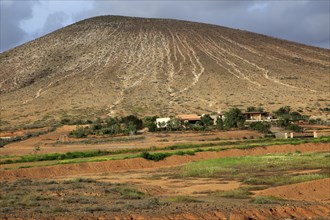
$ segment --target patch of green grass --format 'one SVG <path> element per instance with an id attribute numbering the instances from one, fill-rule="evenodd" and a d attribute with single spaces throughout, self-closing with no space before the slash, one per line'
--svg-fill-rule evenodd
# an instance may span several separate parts
<path id="1" fill-rule="evenodd" d="M 77 158 L 93 157 L 97 156 L 101 156 L 109 154 L 109 152 L 108 151 L 96 150 L 92 150 L 94 151 L 74 152 L 69 152 L 61 154 L 59 153 L 46 154 L 34 155 L 29 155 L 21 156 L 21 158 L 17 160 L 10 160 L 0 161 L 0 164 L 20 163 L 29 162 L 44 161 L 61 160 Z"/>
<path id="2" fill-rule="evenodd" d="M 174 155 L 195 155 L 195 151 L 190 151 L 192 150 L 188 151 L 177 151 L 172 154 Z"/>
<path id="3" fill-rule="evenodd" d="M 264 187 L 285 185 L 321 179 L 330 177 L 329 152 L 307 153 L 300 153 L 280 154 L 256 156 L 221 158 L 195 162 L 190 163 L 184 166 L 181 171 L 181 177 L 189 177 L 226 178 L 238 180 L 250 186 L 260 186 Z M 251 188 L 242 188 L 232 191 L 220 192 L 219 195 L 221 196 L 233 198 L 247 198 L 250 194 Z M 320 169 L 319 173 L 299 174 L 291 174 L 287 171 L 298 170 L 307 170 L 309 169 Z"/>
<path id="4" fill-rule="evenodd" d="M 265 155 L 259 156 L 231 157 L 225 158 L 220 158 L 189 163 L 190 164 L 185 165 L 182 172 L 182 177 L 216 177 L 227 174 L 234 175 L 244 180 L 250 176 L 252 177 L 262 171 L 283 171 L 288 170 L 319 169 L 330 169 L 330 165 L 328 161 L 329 152 L 322 152 L 324 153 L 290 154 Z M 276 178 L 272 176 L 268 178 Z M 295 177 L 298 181 L 299 177 Z"/>
<path id="5" fill-rule="evenodd" d="M 77 178 L 68 180 L 64 180 L 63 182 L 64 184 L 79 183 L 93 183 L 98 182 L 94 179 L 90 178 L 84 178 L 81 177 Z"/>
<path id="6" fill-rule="evenodd" d="M 258 196 L 256 197 L 252 200 L 251 201 L 252 203 L 257 204 L 277 204 L 278 202 L 285 201 L 285 199 L 279 197 L 271 196 Z"/>
<path id="7" fill-rule="evenodd" d="M 86 144 L 90 144 L 92 145 L 101 143 L 118 142 L 126 142 L 139 140 L 143 140 L 146 138 L 143 136 L 138 136 L 134 137 L 126 137 L 118 138 L 120 137 L 114 138 L 91 138 L 84 140 L 79 141 L 65 142 L 66 145 Z M 61 142 L 57 142 L 53 145 L 55 146 L 57 145 L 64 144 Z"/>
<path id="8" fill-rule="evenodd" d="M 181 151 L 169 152 L 161 153 L 163 152 L 156 153 L 152 153 L 152 154 L 146 151 L 142 152 L 140 156 L 141 157 L 148 160 L 159 161 L 165 159 L 167 157 L 174 155 L 181 155 L 179 156 L 188 155 L 194 155 L 195 153 L 195 151 L 190 151 L 191 150 L 187 151 Z"/>
<path id="9" fill-rule="evenodd" d="M 193 143 L 187 144 L 179 144 L 168 146 L 162 149 L 169 150 L 183 149 L 196 148 L 213 147 L 216 146 L 225 146 L 234 145 L 236 149 L 246 149 L 255 147 L 266 146 L 275 145 L 290 144 L 295 145 L 305 143 L 326 143 L 330 142 L 330 136 L 326 136 L 328 137 L 313 138 L 301 139 L 274 139 L 270 138 L 256 139 L 249 139 L 238 141 L 232 141 L 205 143 L 191 144 Z"/>
<path id="10" fill-rule="evenodd" d="M 0 159 L 15 158 L 16 156 L 5 155 L 3 155 L 5 156 L 0 156 Z"/>
<path id="11" fill-rule="evenodd" d="M 50 154 L 28 155 L 23 156 L 19 159 L 13 160 L 8 160 L 0 161 L 0 164 L 22 163 L 26 162 L 47 161 L 58 160 L 57 164 L 88 162 L 104 161 L 108 160 L 125 159 L 140 157 L 157 161 L 161 160 L 172 155 L 193 155 L 197 152 L 208 151 L 222 151 L 230 149 L 239 149 L 241 150 L 274 145 L 285 144 L 298 144 L 311 142 L 314 143 L 326 143 L 330 142 L 330 137 L 321 137 L 323 138 L 306 139 L 302 140 L 298 139 L 285 139 L 281 140 L 273 139 L 249 140 L 239 141 L 234 141 L 213 143 L 195 144 L 188 144 L 174 145 L 163 148 L 154 147 L 150 147 L 148 151 L 159 151 L 152 154 L 151 153 L 145 154 L 146 149 L 125 149 L 113 151 L 99 150 L 88 151 L 80 152 L 70 152 L 61 154 L 59 153 Z M 104 156 L 106 155 L 120 155 L 117 157 L 110 157 L 101 159 L 91 157 Z M 175 150 L 176 149 L 181 149 L 180 151 L 172 152 L 158 152 L 161 151 Z M 88 158 L 88 157 L 93 159 L 81 160 L 71 160 L 69 159 Z M 221 148 L 222 145 L 235 145 L 231 147 L 225 147 Z M 247 145 L 240 145 L 243 143 L 250 143 Z M 183 151 L 183 149 L 191 149 L 193 150 Z M 123 156 L 119 154 L 130 154 Z M 209 147 L 211 146 L 218 146 L 216 147 Z"/>
<path id="12" fill-rule="evenodd" d="M 174 196 L 176 197 L 171 197 L 167 198 L 168 203 L 169 202 L 176 203 L 190 203 L 201 202 L 201 201 L 195 198 L 186 196 Z"/>
<path id="13" fill-rule="evenodd" d="M 68 197 L 64 199 L 64 203 L 65 202 L 69 204 L 94 204 L 96 203 L 95 198 L 86 196 L 77 196 L 73 197 Z"/>
<path id="14" fill-rule="evenodd" d="M 247 184 L 258 185 L 265 185 L 276 186 L 285 185 L 303 182 L 315 180 L 319 179 L 328 178 L 330 177 L 330 174 L 303 174 L 301 175 L 297 175 L 291 176 L 287 175 L 283 176 L 273 176 L 253 177 L 249 177 L 243 180 L 243 182 Z"/>
<path id="15" fill-rule="evenodd" d="M 238 199 L 242 199 L 251 198 L 249 197 L 253 194 L 250 192 L 250 188 L 246 187 L 242 187 L 240 188 L 227 191 L 225 191 L 217 192 L 216 195 L 221 197 L 230 198 Z"/>
<path id="16" fill-rule="evenodd" d="M 141 157 L 147 160 L 159 161 L 165 159 L 165 158 L 170 156 L 173 154 L 169 153 L 154 153 L 152 154 L 146 151 L 141 153 Z"/>
<path id="17" fill-rule="evenodd" d="M 100 162 L 114 160 L 130 159 L 135 158 L 141 157 L 141 155 L 139 154 L 131 154 L 129 155 L 119 155 L 106 157 L 86 158 L 80 158 L 68 160 L 62 160 L 57 162 L 56 164 L 71 164 L 76 163 L 93 162 Z"/>
<path id="18" fill-rule="evenodd" d="M 123 199 L 141 199 L 145 197 L 146 195 L 146 194 L 136 189 L 127 187 L 118 187 L 114 189 L 114 191 L 119 192 L 121 196 L 120 198 Z"/>
<path id="19" fill-rule="evenodd" d="M 30 168 L 34 166 L 28 165 L 24 166 L 19 166 L 20 169 L 25 168 Z"/>
<path id="20" fill-rule="evenodd" d="M 169 140 L 167 139 L 160 139 L 156 142 L 169 142 Z"/>

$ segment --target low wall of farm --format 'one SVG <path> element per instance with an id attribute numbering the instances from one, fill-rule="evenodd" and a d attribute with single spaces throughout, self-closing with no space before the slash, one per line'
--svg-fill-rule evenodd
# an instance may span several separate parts
<path id="1" fill-rule="evenodd" d="M 286 139 L 289 138 L 310 138 L 314 137 L 315 138 L 319 137 L 330 136 L 330 132 L 328 131 L 324 132 L 322 131 L 318 132 L 314 131 L 315 132 L 305 132 L 301 133 L 289 132 L 279 132 L 275 134 L 276 138 Z"/>

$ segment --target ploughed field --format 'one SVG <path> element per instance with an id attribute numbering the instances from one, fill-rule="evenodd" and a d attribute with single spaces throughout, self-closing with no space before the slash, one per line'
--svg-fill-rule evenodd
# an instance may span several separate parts
<path id="1" fill-rule="evenodd" d="M 81 139 L 68 138 L 59 142 L 58 138 L 68 134 L 75 127 L 65 126 L 40 135 L 6 145 L 0 149 L 0 209 L 0 218 L 35 219 L 162 219 L 305 219 L 309 218 L 322 219 L 330 219 L 330 162 L 330 152 L 329 137 L 298 139 L 268 139 L 253 131 L 228 131 L 143 133 L 135 136 L 107 137 L 92 137 Z"/>

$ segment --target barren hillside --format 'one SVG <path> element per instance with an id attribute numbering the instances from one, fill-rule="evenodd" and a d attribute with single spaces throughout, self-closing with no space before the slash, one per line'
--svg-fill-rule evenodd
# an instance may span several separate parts
<path id="1" fill-rule="evenodd" d="M 281 106 L 288 105 L 302 110 L 304 114 L 322 115 L 327 118 L 319 109 L 330 106 L 329 93 L 330 89 L 329 62 L 330 50 L 307 46 L 249 32 L 212 25 L 175 20 L 151 19 L 110 16 L 103 16 L 84 20 L 61 29 L 36 40 L 0 54 L 0 76 L 1 120 L 14 124 L 40 119 L 45 120 L 67 116 L 97 116 L 135 113 L 139 115 L 169 115 L 179 113 L 199 113 L 225 110 L 231 107 L 262 106 L 267 110 L 274 110 Z"/>

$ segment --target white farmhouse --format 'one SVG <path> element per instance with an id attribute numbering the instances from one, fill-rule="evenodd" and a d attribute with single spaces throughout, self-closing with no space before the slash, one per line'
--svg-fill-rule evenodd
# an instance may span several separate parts
<path id="1" fill-rule="evenodd" d="M 157 128 L 165 128 L 167 126 L 167 122 L 171 120 L 170 118 L 157 118 L 156 121 Z"/>

